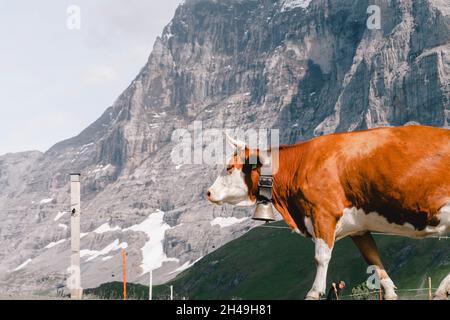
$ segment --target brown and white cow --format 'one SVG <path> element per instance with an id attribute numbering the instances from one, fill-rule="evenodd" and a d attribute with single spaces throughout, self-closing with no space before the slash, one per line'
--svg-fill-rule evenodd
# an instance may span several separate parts
<path id="1" fill-rule="evenodd" d="M 385 299 L 396 299 L 395 286 L 385 270 L 370 231 L 381 232 L 415 238 L 446 234 L 450 229 L 450 130 L 423 126 L 406 126 L 373 129 L 357 132 L 331 134 L 293 145 L 279 146 L 278 171 L 274 174 L 273 203 L 288 225 L 296 232 L 314 240 L 317 271 L 314 283 L 307 295 L 307 299 L 318 299 L 325 293 L 327 269 L 335 242 L 347 236 L 351 237 L 369 265 L 375 265 L 385 294 Z M 268 159 L 259 159 L 257 167 L 248 162 L 250 156 L 262 157 L 260 150 L 249 150 L 244 143 L 228 138 L 238 151 L 232 158 L 223 174 L 218 177 L 207 193 L 208 200 L 217 204 L 251 205 L 255 204 L 261 165 Z M 441 283 L 435 298 L 446 298 L 450 293 L 450 274 Z"/>

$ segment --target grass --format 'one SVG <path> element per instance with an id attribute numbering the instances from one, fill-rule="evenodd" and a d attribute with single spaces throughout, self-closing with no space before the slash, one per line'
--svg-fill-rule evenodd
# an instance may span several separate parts
<path id="1" fill-rule="evenodd" d="M 314 246 L 311 240 L 292 233 L 288 230 L 258 227 L 243 236 L 225 245 L 207 256 L 163 286 L 155 286 L 154 291 L 155 298 L 164 299 L 168 297 L 168 285 L 173 285 L 177 298 L 184 297 L 192 299 L 303 299 L 312 284 L 315 275 Z M 399 289 L 427 288 L 427 276 L 432 276 L 434 288 L 450 271 L 450 241 L 434 239 L 415 240 L 389 236 L 375 236 L 379 248 L 389 274 Z M 343 239 L 336 244 L 328 273 L 328 280 L 337 279 L 347 282 L 347 289 L 344 294 L 351 294 L 351 289 L 367 280 L 367 266 L 356 248 L 350 239 Z M 133 298 L 133 291 L 138 299 L 148 299 L 148 286 L 130 284 L 129 295 Z M 104 297 L 112 296 L 107 291 L 122 292 L 121 283 L 92 289 L 93 294 L 101 293 Z M 407 299 L 426 298 L 427 294 L 425 290 L 418 294 L 413 291 L 399 291 L 400 297 Z M 271 226 L 284 226 L 284 222 L 276 222 Z"/>

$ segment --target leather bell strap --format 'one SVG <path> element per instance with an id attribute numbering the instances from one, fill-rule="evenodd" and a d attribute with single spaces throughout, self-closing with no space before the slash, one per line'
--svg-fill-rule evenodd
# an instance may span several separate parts
<path id="1" fill-rule="evenodd" d="M 260 202 L 272 202 L 272 195 L 273 179 L 273 175 L 272 166 L 270 165 L 263 165 L 261 168 L 261 172 L 258 184 L 258 192 L 257 201 Z"/>

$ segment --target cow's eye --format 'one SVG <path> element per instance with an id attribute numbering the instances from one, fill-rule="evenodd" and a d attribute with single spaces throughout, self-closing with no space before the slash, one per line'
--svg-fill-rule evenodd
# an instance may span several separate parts
<path id="1" fill-rule="evenodd" d="M 232 172 L 233 167 L 229 166 L 231 167 L 227 167 L 226 170 L 228 175 L 230 175 Z"/>

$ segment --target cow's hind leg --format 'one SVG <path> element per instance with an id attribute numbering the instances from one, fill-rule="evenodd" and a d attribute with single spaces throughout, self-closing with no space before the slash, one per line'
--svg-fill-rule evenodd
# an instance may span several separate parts
<path id="1" fill-rule="evenodd" d="M 435 300 L 447 300 L 450 295 L 450 273 L 440 284 L 438 289 L 435 294 L 434 297 Z"/>
<path id="2" fill-rule="evenodd" d="M 381 260 L 379 252 L 375 242 L 369 231 L 364 234 L 359 236 L 353 236 L 351 237 L 354 242 L 360 251 L 366 261 L 370 265 L 374 265 L 380 280 L 380 283 L 384 290 L 384 298 L 387 300 L 396 300 L 398 297 L 395 291 L 396 287 L 388 275 Z"/>
<path id="3" fill-rule="evenodd" d="M 450 275 L 449 273 L 442 281 L 439 286 L 439 287 L 434 296 L 434 299 L 438 300 L 443 299 L 448 299 L 450 296 Z M 446 232 L 450 232 L 450 203 L 449 203 L 441 209 L 440 214 L 441 223 L 443 223 L 447 228 Z"/>

